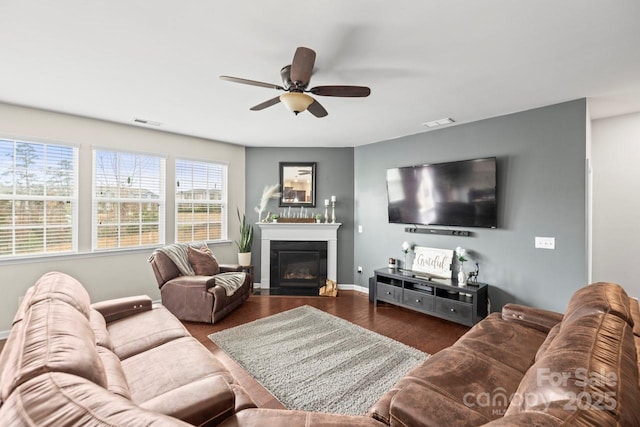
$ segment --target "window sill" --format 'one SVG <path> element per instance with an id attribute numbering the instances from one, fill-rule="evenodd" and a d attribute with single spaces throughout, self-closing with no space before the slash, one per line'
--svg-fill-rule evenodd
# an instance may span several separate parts
<path id="1" fill-rule="evenodd" d="M 131 254 L 136 254 L 145 253 L 150 255 L 155 249 L 162 247 L 169 244 L 156 245 L 141 247 L 106 250 L 101 250 L 92 252 L 72 253 L 44 255 L 37 255 L 16 257 L 12 258 L 0 259 L 0 266 L 5 265 L 13 265 L 52 262 L 66 260 L 84 259 L 91 258 L 117 256 Z M 221 240 L 206 242 L 208 246 L 219 246 L 231 244 L 232 240 Z"/>

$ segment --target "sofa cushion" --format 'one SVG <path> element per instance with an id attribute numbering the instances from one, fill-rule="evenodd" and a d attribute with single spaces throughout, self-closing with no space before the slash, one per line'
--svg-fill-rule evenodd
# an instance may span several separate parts
<path id="1" fill-rule="evenodd" d="M 106 322 L 103 316 L 95 309 L 91 309 L 89 321 L 94 334 L 95 340 L 95 344 L 102 347 L 112 350 L 113 346 L 111 339 L 106 326 Z"/>
<path id="2" fill-rule="evenodd" d="M 553 340 L 559 333 L 561 324 L 559 323 L 553 327 L 549 332 L 545 340 L 539 348 L 536 354 L 535 359 L 536 361 L 542 357 L 550 345 Z"/>
<path id="3" fill-rule="evenodd" d="M 223 377 L 219 376 L 207 376 L 171 390 L 139 405 L 144 409 L 169 415 L 194 425 L 217 425 L 222 420 L 233 414 L 235 410 L 235 395 Z"/>
<path id="4" fill-rule="evenodd" d="M 481 353 L 486 357 L 515 369 L 523 375 L 534 362 L 537 351 L 546 338 L 546 334 L 537 329 L 528 327 L 523 324 L 503 319 L 500 313 L 493 313 L 477 324 L 453 345 L 466 347 L 471 353 Z"/>
<path id="5" fill-rule="evenodd" d="M 584 287 L 575 292 L 570 300 L 564 317 L 562 321 L 563 324 L 568 324 L 584 316 L 600 313 L 610 313 L 619 317 L 633 326 L 633 320 L 627 294 L 621 286 L 611 283 L 598 282 Z"/>
<path id="6" fill-rule="evenodd" d="M 187 249 L 189 263 L 190 263 L 196 275 L 209 276 L 220 274 L 220 268 L 216 259 L 210 251 L 205 251 L 189 247 Z"/>
<path id="7" fill-rule="evenodd" d="M 431 356 L 426 362 L 410 371 L 393 387 L 398 390 L 390 400 L 389 418 L 391 425 L 426 426 L 437 426 L 448 425 L 446 420 L 454 418 L 487 422 L 503 415 L 508 405 L 508 396 L 515 392 L 523 375 L 519 370 L 465 347 L 456 344 Z M 497 394 L 506 397 L 497 399 L 486 398 Z M 383 420 L 384 414 L 380 413 L 376 418 Z M 445 412 L 436 408 L 447 408 Z"/>
<path id="8" fill-rule="evenodd" d="M 207 350 L 194 337 L 184 337 L 164 344 L 133 356 L 122 361 L 122 366 L 129 384 L 133 401 L 140 403 L 145 402 L 174 389 L 185 385 L 195 380 L 210 376 L 222 375 L 228 383 L 234 382 L 233 378 L 226 368 Z"/>
<path id="9" fill-rule="evenodd" d="M 25 295 L 23 302 L 25 311 L 31 306 L 45 300 L 54 300 L 61 301 L 70 305 L 83 314 L 86 319 L 89 319 L 90 311 L 90 296 L 78 280 L 66 274 L 58 272 L 50 272 L 41 276 L 33 287 L 33 291 Z"/>
<path id="10" fill-rule="evenodd" d="M 49 427 L 93 426 L 118 426 L 189 427 L 186 423 L 159 413 L 155 413 L 141 408 L 125 398 L 115 395 L 99 386 L 78 376 L 62 373 L 46 373 L 30 380 L 21 385 L 0 408 L 0 419 L 3 426 L 20 427 L 36 426 Z"/>
<path id="11" fill-rule="evenodd" d="M 108 390 L 125 398 L 131 399 L 131 396 L 126 378 L 119 359 L 111 350 L 98 346 L 97 350 L 104 367 Z"/>
<path id="12" fill-rule="evenodd" d="M 106 326 L 111 338 L 114 353 L 122 360 L 173 340 L 190 335 L 181 323 L 164 307 L 160 305 L 155 305 L 152 310 L 144 311 L 120 320 L 113 321 Z"/>
<path id="13" fill-rule="evenodd" d="M 134 402 L 144 407 L 148 406 L 169 415 L 179 416 L 187 408 L 200 408 L 199 412 L 192 414 L 191 423 L 197 418 L 199 424 L 212 413 L 206 410 L 207 402 L 225 401 L 224 395 L 233 395 L 228 386 L 220 387 L 219 377 L 224 380 L 225 384 L 234 382 L 233 378 L 224 366 L 201 344 L 194 337 L 184 337 L 163 344 L 130 357 L 122 361 L 122 366 L 131 391 L 131 397 Z M 178 395 L 180 402 L 175 402 Z M 174 409 L 178 413 L 171 413 Z"/>
<path id="14" fill-rule="evenodd" d="M 593 313 L 573 320 L 568 328 L 564 323 L 544 354 L 530 369 L 522 380 L 514 399 L 508 409 L 507 416 L 528 412 L 545 412 L 570 425 L 640 425 L 640 394 L 635 345 L 631 326 L 617 314 Z"/>
<path id="15" fill-rule="evenodd" d="M 0 394 L 4 401 L 17 386 L 39 375 L 49 372 L 65 372 L 82 377 L 101 386 L 106 386 L 106 379 L 104 369 L 96 349 L 94 335 L 87 317 L 73 306 L 61 300 L 49 299 L 30 304 L 30 308 L 25 313 L 23 320 L 14 326 L 7 344 L 9 351 L 0 378 Z"/>

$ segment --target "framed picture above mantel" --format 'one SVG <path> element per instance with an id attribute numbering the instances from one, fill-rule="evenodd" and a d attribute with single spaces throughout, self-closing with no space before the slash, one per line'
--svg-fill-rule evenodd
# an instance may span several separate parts
<path id="1" fill-rule="evenodd" d="M 315 207 L 316 162 L 280 162 L 280 182 L 281 194 L 279 207 Z"/>

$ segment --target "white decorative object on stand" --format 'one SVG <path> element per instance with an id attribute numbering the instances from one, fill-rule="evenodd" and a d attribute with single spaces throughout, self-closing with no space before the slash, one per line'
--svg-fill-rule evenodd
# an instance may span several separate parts
<path id="1" fill-rule="evenodd" d="M 333 195 L 331 196 L 332 212 L 332 219 L 331 223 L 336 223 L 335 209 L 336 197 L 337 196 Z"/>
<path id="2" fill-rule="evenodd" d="M 464 269 L 463 263 L 460 263 L 459 267 L 459 271 L 457 276 L 458 282 L 458 286 L 461 287 L 466 287 L 466 283 L 467 277 L 466 273 Z"/>
<path id="3" fill-rule="evenodd" d="M 459 271 L 457 276 L 458 282 L 458 287 L 466 287 L 467 275 L 464 269 L 464 264 L 467 260 L 466 256 L 466 250 L 461 247 L 456 247 L 455 251 L 459 264 Z"/>
<path id="4" fill-rule="evenodd" d="M 408 271 L 409 270 L 407 261 L 407 257 L 408 253 L 411 249 L 411 245 L 406 241 L 402 243 L 401 248 L 402 253 L 403 251 L 404 256 L 402 268 L 403 269 Z"/>
<path id="5" fill-rule="evenodd" d="M 325 219 L 324 223 L 329 223 L 328 209 L 329 203 L 329 199 L 325 199 L 324 203 L 325 205 L 325 214 L 324 212 Z"/>

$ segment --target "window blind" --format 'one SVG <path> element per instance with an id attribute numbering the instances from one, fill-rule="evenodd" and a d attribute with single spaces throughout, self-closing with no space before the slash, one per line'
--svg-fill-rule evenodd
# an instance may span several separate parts
<path id="1" fill-rule="evenodd" d="M 227 234 L 227 165 L 213 162 L 206 162 L 176 159 L 176 242 L 226 240 Z"/>
<path id="2" fill-rule="evenodd" d="M 0 258 L 77 252 L 77 200 L 78 148 L 71 146 L 4 139 L 0 139 Z"/>
<path id="3" fill-rule="evenodd" d="M 165 226 L 165 159 L 157 156 L 95 149 L 94 154 L 94 172 L 92 222 L 93 234 L 92 245 L 94 251 L 111 250 L 158 245 L 165 242 L 164 230 Z"/>

